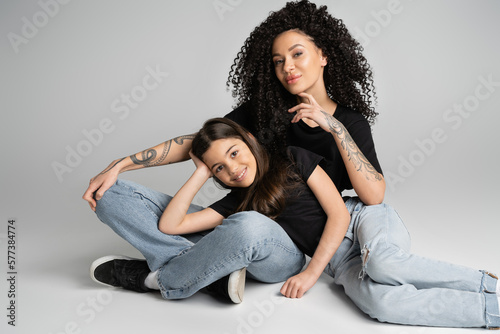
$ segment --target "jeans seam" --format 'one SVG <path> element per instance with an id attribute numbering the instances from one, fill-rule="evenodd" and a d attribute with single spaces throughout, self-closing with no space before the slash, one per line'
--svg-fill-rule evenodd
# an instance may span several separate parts
<path id="1" fill-rule="evenodd" d="M 127 183 L 120 182 L 118 186 L 125 188 L 129 191 L 130 191 L 132 195 L 138 195 L 141 199 L 149 212 L 155 217 L 159 219 L 158 215 L 156 214 L 144 200 L 145 199 L 151 202 L 161 211 L 159 203 L 137 189 L 128 185 L 127 184 Z"/>
<path id="2" fill-rule="evenodd" d="M 283 249 L 289 253 L 296 255 L 301 255 L 303 254 L 294 251 L 285 246 L 280 242 L 273 239 L 266 239 L 266 240 L 259 242 L 255 245 L 247 247 L 240 252 L 229 255 L 222 259 L 219 264 L 211 267 L 204 271 L 202 275 L 199 275 L 191 281 L 178 288 L 167 290 L 170 291 L 179 291 L 181 292 L 194 286 L 207 279 L 207 277 L 225 267 L 229 263 L 238 258 L 243 254 L 243 256 L 252 251 L 252 249 L 261 247 L 262 246 L 272 246 L 279 247 Z M 166 290 L 161 283 L 159 283 L 162 290 Z M 168 263 L 160 269 L 163 270 Z"/>
<path id="3" fill-rule="evenodd" d="M 134 191 L 134 195 L 135 194 L 139 195 L 142 201 L 146 207 L 149 212 L 155 217 L 158 219 L 160 218 L 151 208 L 145 200 L 147 200 L 151 202 L 161 211 L 158 203 L 144 194 L 140 193 L 141 192 Z"/>
<path id="4" fill-rule="evenodd" d="M 257 245 L 250 246 L 244 249 L 239 253 L 234 253 L 231 255 L 224 258 L 218 266 L 214 266 L 208 273 L 209 275 L 218 270 L 225 267 L 225 265 L 238 258 L 242 255 L 241 254 L 245 255 L 249 252 L 256 248 L 264 246 L 270 246 L 279 247 L 290 253 L 292 253 L 295 255 L 302 255 L 292 251 L 286 247 L 283 246 L 281 242 L 277 241 L 274 239 L 265 239 L 265 240 L 256 244 Z M 202 279 L 198 278 L 192 285 L 198 283 Z"/>
<path id="5" fill-rule="evenodd" d="M 146 201 L 147 200 L 154 204 L 161 212 L 161 207 L 157 201 L 156 201 L 145 194 L 141 192 L 135 188 L 131 187 L 126 184 L 120 183 L 119 187 L 120 186 L 130 191 L 132 195 L 138 195 L 146 209 L 153 217 L 159 221 L 160 217 L 153 211 Z M 185 239 L 185 238 L 179 235 L 170 235 L 170 237 L 174 239 L 181 240 Z M 180 252 L 185 252 L 188 248 L 185 249 Z"/>
<path id="6" fill-rule="evenodd" d="M 395 248 L 400 249 L 400 247 L 392 243 L 388 243 L 389 227 L 389 216 L 388 212 L 389 208 L 385 203 L 380 204 L 383 208 L 385 212 L 384 217 L 385 217 L 384 222 L 384 233 L 383 237 L 375 243 L 375 249 L 383 243 L 383 246 L 387 249 L 394 247 Z M 362 260 L 362 268 L 358 275 L 358 279 L 363 280 L 366 275 L 368 265 L 371 255 L 370 255 L 373 251 L 372 243 L 373 245 L 373 240 L 370 240 L 370 242 L 364 244 L 362 249 L 361 247 L 361 252 L 360 256 Z"/>

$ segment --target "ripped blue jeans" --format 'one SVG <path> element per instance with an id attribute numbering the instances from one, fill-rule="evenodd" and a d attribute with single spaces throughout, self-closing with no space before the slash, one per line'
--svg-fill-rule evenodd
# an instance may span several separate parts
<path id="1" fill-rule="evenodd" d="M 347 233 L 341 245 L 325 270 L 333 278 L 335 283 L 344 287 L 346 293 L 359 308 L 371 317 L 383 322 L 413 325 L 453 327 L 480 327 L 495 328 L 500 327 L 500 315 L 496 292 L 497 277 L 489 273 L 418 256 L 410 253 L 410 236 L 401 219 L 394 209 L 385 204 L 366 206 L 357 197 L 347 200 L 346 205 L 351 215 L 351 222 Z"/>

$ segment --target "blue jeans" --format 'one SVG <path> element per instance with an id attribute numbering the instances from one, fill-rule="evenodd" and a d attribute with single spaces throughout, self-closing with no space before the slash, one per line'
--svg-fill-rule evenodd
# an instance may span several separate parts
<path id="1" fill-rule="evenodd" d="M 344 287 L 346 293 L 359 308 L 371 317 L 384 322 L 414 325 L 457 327 L 500 327 L 500 316 L 496 290 L 497 278 L 489 273 L 422 257 L 410 254 L 410 236 L 401 219 L 394 209 L 385 204 L 366 206 L 356 198 L 351 198 L 345 203 L 352 217 L 349 228 L 341 245 L 325 270 L 333 278 L 335 283 Z"/>
<path id="2" fill-rule="evenodd" d="M 270 219 L 256 212 L 241 212 L 224 219 L 223 223 L 211 231 L 180 236 L 163 234 L 158 228 L 159 219 L 172 197 L 129 181 L 118 180 L 97 203 L 96 211 L 98 218 L 142 253 L 152 271 L 158 270 L 158 281 L 162 295 L 165 299 L 177 299 L 189 297 L 202 288 L 234 271 L 246 267 L 248 276 L 263 282 L 273 283 L 282 281 L 300 272 L 305 263 L 305 257 L 281 227 Z M 192 204 L 188 212 L 195 212 L 204 208 Z"/>

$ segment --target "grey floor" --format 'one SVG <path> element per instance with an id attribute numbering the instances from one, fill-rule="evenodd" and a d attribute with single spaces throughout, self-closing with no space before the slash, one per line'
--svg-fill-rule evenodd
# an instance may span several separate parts
<path id="1" fill-rule="evenodd" d="M 475 331 L 471 329 L 446 329 L 403 326 L 379 323 L 362 314 L 345 295 L 342 289 L 334 285 L 330 277 L 323 275 L 315 286 L 302 299 L 296 300 L 285 299 L 279 295 L 280 284 L 265 284 L 249 281 L 246 288 L 244 302 L 238 305 L 225 304 L 204 293 L 199 293 L 188 299 L 179 301 L 164 300 L 156 293 L 142 294 L 99 286 L 89 279 L 88 269 L 91 262 L 97 257 L 108 254 L 140 255 L 94 219 L 90 213 L 78 209 L 73 213 L 65 213 L 66 222 L 61 221 L 55 226 L 28 231 L 23 224 L 37 218 L 21 215 L 17 219 L 18 227 L 17 324 L 16 331 L 5 325 L 5 317 L 0 327 L 8 329 L 2 333 L 133 333 L 147 331 L 185 333 L 364 333 L 465 333 Z M 500 272 L 498 257 L 498 235 L 500 227 L 484 220 L 490 215 L 493 219 L 493 210 L 483 209 L 476 221 L 471 221 L 472 215 L 444 206 L 441 214 L 434 212 L 435 220 L 425 220 L 426 213 L 404 209 L 408 227 L 413 235 L 415 252 L 420 254 L 458 263 Z M 63 224 L 75 225 L 74 216 L 79 216 L 78 224 L 83 226 L 75 233 Z M 441 226 L 439 218 L 451 220 L 456 228 L 445 229 Z M 0 286 L 6 306 L 6 285 L 4 280 Z M 47 221 L 42 214 L 38 221 L 42 224 Z M 439 313 L 439 302 L 431 306 Z M 6 264 L 2 258 L 2 269 Z"/>
<path id="2" fill-rule="evenodd" d="M 94 259 L 107 254 L 141 255 L 99 221 L 81 198 L 90 178 L 105 168 L 112 160 L 135 153 L 170 138 L 196 131 L 206 118 L 223 115 L 232 108 L 231 94 L 225 91 L 225 82 L 232 60 L 251 30 L 272 11 L 283 7 L 285 0 L 233 1 L 226 0 L 168 1 L 75 1 L 67 3 L 29 0 L 0 3 L 0 78 L 0 154 L 0 271 L 0 333 L 84 334 L 153 332 L 166 333 L 382 333 L 386 334 L 435 333 L 468 333 L 482 330 L 415 327 L 377 323 L 360 312 L 328 276 L 323 276 L 301 300 L 289 300 L 279 296 L 280 284 L 248 283 L 242 305 L 226 305 L 201 292 L 183 301 L 164 301 L 159 294 L 141 294 L 101 287 L 89 279 L 89 266 Z M 500 182 L 498 177 L 500 106 L 500 45 L 498 41 L 500 3 L 494 0 L 470 1 L 463 0 L 375 1 L 328 0 L 317 4 L 327 4 L 329 12 L 341 18 L 365 47 L 365 54 L 373 68 L 380 115 L 372 130 L 387 183 L 386 202 L 397 209 L 411 233 L 414 253 L 500 274 L 499 247 L 500 226 L 498 216 Z M 193 169 L 191 161 L 181 164 L 126 173 L 121 176 L 173 195 Z M 15 269 L 16 273 L 15 299 L 9 296 L 8 220 L 16 219 Z M 196 201 L 205 206 L 220 195 L 208 186 Z M 9 302 L 16 301 L 16 327 L 8 326 Z M 144 80 L 156 86 L 144 95 Z M 135 96 L 133 107 L 124 103 L 126 96 Z M 439 312 L 439 302 L 429 304 L 429 309 Z M 87 138 L 98 129 L 102 136 Z M 149 74 L 160 73 L 154 82 Z"/>

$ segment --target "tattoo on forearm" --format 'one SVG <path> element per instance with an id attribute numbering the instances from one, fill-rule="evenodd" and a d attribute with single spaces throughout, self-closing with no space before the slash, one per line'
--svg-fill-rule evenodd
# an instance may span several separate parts
<path id="1" fill-rule="evenodd" d="M 126 158 L 123 158 L 121 159 L 116 162 L 111 166 L 110 166 L 101 172 L 99 175 L 107 173 L 109 171 L 114 168 L 117 164 L 125 159 Z"/>
<path id="2" fill-rule="evenodd" d="M 367 180 L 378 181 L 382 180 L 381 176 L 360 150 L 355 142 L 342 124 L 331 115 L 323 111 L 322 111 L 328 124 L 330 131 L 339 138 L 341 142 L 341 146 L 347 153 L 348 159 L 353 163 L 357 170 L 363 173 Z"/>
<path id="3" fill-rule="evenodd" d="M 166 158 L 170 150 L 171 146 L 171 140 L 169 140 L 164 143 L 162 154 L 158 159 L 158 160 L 151 164 L 151 166 L 154 166 L 163 163 L 163 162 Z"/>
<path id="4" fill-rule="evenodd" d="M 155 149 L 151 149 L 140 152 L 134 155 L 131 155 L 130 157 L 134 164 L 148 166 L 155 157 L 156 157 L 157 153 Z M 136 155 L 137 155 L 139 154 L 141 155 L 141 159 L 137 158 Z"/>
<path id="5" fill-rule="evenodd" d="M 176 144 L 181 145 L 183 144 L 185 140 L 193 140 L 195 136 L 196 135 L 186 135 L 184 136 L 180 136 L 173 139 L 174 140 Z"/>
<path id="6" fill-rule="evenodd" d="M 163 143 L 163 148 L 160 156 L 157 158 L 158 153 L 155 149 L 151 149 L 147 150 L 141 152 L 130 156 L 130 157 L 134 164 L 141 165 L 146 167 L 150 167 L 159 165 L 163 163 L 167 157 L 172 145 L 172 140 L 169 140 Z M 174 142 L 179 145 L 183 145 L 185 140 L 192 140 L 194 137 L 194 135 L 187 135 L 183 136 L 180 136 L 173 139 Z M 140 155 L 140 158 L 137 156 Z"/>
<path id="7" fill-rule="evenodd" d="M 166 158 L 170 150 L 171 146 L 171 139 L 163 143 L 163 148 L 161 156 L 155 160 L 157 154 L 157 150 L 153 149 L 146 150 L 131 156 L 130 157 L 134 164 L 141 165 L 148 167 L 156 166 L 161 164 Z M 140 154 L 141 155 L 140 159 L 136 156 Z"/>

